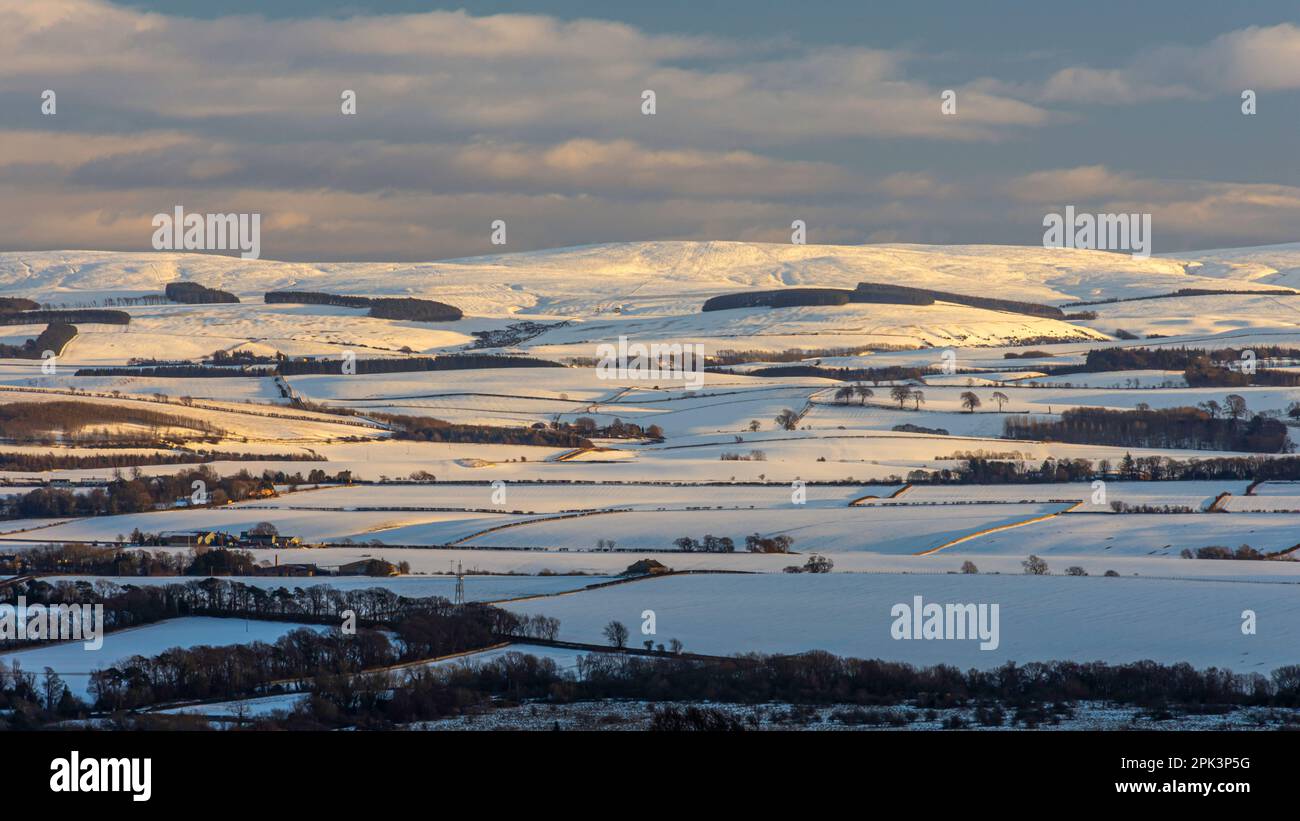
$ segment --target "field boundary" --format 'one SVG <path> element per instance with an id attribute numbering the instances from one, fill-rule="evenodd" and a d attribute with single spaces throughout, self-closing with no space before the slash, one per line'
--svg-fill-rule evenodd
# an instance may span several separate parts
<path id="1" fill-rule="evenodd" d="M 936 547 L 912 554 L 916 556 L 927 556 L 964 542 L 989 534 L 1016 528 L 1054 518 L 1074 510 L 1084 503 L 1079 501 L 1062 510 L 1020 521 L 983 529 L 951 540 Z"/>

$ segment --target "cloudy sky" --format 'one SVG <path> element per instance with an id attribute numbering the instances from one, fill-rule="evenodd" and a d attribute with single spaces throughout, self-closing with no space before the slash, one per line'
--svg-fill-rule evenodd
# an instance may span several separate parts
<path id="1" fill-rule="evenodd" d="M 490 244 L 490 222 L 506 219 L 510 251 L 620 240 L 697 239 L 789 241 L 791 220 L 803 219 L 812 243 L 912 242 L 1041 244 L 1043 214 L 1071 205 L 1092 212 L 1150 212 L 1156 253 L 1300 240 L 1300 22 L 1294 2 L 1092 2 L 1084 4 L 1009 2 L 738 2 L 436 2 L 348 0 L 206 1 L 0 0 L 0 250 L 149 249 L 152 215 L 182 205 L 189 212 L 261 212 L 263 258 L 310 260 L 430 260 L 502 251 Z M 356 116 L 339 111 L 344 89 L 357 92 Z M 644 89 L 656 91 L 657 114 L 640 113 Z M 1258 114 L 1241 114 L 1244 89 L 1256 92 Z M 43 90 L 57 94 L 57 113 L 41 114 Z M 943 90 L 956 91 L 956 114 L 941 113 Z"/>

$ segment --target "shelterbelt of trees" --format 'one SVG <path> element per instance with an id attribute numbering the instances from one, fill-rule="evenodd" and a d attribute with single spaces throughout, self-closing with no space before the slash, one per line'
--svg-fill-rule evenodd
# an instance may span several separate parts
<path id="1" fill-rule="evenodd" d="M 273 366 L 257 370 L 245 370 L 241 368 L 213 366 L 201 364 L 179 364 L 174 365 L 120 366 L 108 366 L 80 368 L 75 371 L 74 376 L 107 377 L 125 376 L 132 377 L 193 379 L 193 378 L 244 378 L 260 376 L 274 376 L 276 371 Z"/>
<path id="2" fill-rule="evenodd" d="M 57 439 L 62 442 L 89 442 L 157 441 L 160 437 L 155 433 L 147 437 L 132 434 L 122 435 L 96 430 L 83 432 L 87 427 L 109 425 L 134 425 L 154 429 L 181 428 L 212 436 L 222 435 L 222 429 L 202 419 L 139 407 L 67 400 L 45 402 L 14 402 L 0 405 L 0 428 L 4 438 L 16 443 L 32 443 L 51 444 Z"/>
<path id="3" fill-rule="evenodd" d="M 15 297 L 0 297 L 0 313 L 11 313 L 25 311 L 35 310 L 40 308 L 40 304 L 30 299 Z"/>
<path id="4" fill-rule="evenodd" d="M 8 312 L 0 311 L 0 326 L 52 323 L 71 324 L 75 323 L 94 324 L 129 325 L 131 316 L 123 311 L 99 309 L 40 309 L 16 312 Z"/>
<path id="5" fill-rule="evenodd" d="M 319 304 L 353 308 L 369 308 L 368 316 L 375 318 L 413 321 L 436 322 L 457 321 L 463 317 L 463 312 L 457 307 L 433 300 L 413 298 L 375 297 L 338 295 L 322 292 L 294 291 L 275 291 L 264 294 L 264 302 L 269 303 Z"/>
<path id="6" fill-rule="evenodd" d="M 1248 386 L 1293 387 L 1300 386 L 1300 372 L 1261 368 L 1256 368 L 1253 373 L 1230 369 L 1214 363 L 1206 357 L 1197 357 L 1191 361 L 1184 370 L 1184 379 L 1190 387 L 1243 387 Z"/>
<path id="7" fill-rule="evenodd" d="M 341 358 L 289 359 L 281 355 L 273 358 L 265 357 L 222 361 L 215 358 L 207 363 L 165 363 L 139 362 L 125 366 L 105 366 L 81 368 L 75 372 L 75 376 L 138 376 L 162 378 L 232 378 L 341 374 L 344 362 Z M 560 363 L 526 356 L 483 354 L 453 354 L 434 357 L 426 356 L 358 358 L 348 362 L 356 375 L 497 368 L 537 367 L 566 367 Z"/>
<path id="8" fill-rule="evenodd" d="M 25 472 L 84 469 L 122 468 L 180 464 L 198 464 L 217 461 L 303 461 L 318 462 L 327 460 L 318 454 L 300 452 L 276 454 L 236 452 L 208 450 L 145 453 L 99 453 L 80 455 L 59 454 L 54 452 L 30 453 L 0 452 L 0 470 Z"/>
<path id="9" fill-rule="evenodd" d="M 452 354 L 433 357 L 407 357 L 357 358 L 354 362 L 356 374 L 377 374 L 382 373 L 525 367 L 565 367 L 559 363 L 527 356 L 496 355 L 490 354 Z M 284 360 L 276 366 L 276 372 L 282 375 L 337 374 L 341 372 L 342 362 L 338 359 Z"/>
<path id="10" fill-rule="evenodd" d="M 251 552 L 239 549 L 198 547 L 182 551 L 154 551 L 124 548 L 120 545 L 94 545 L 78 543 L 51 543 L 15 551 L 26 573 L 80 574 L 102 576 L 223 576 L 252 575 L 258 565 Z M 130 545 L 142 545 L 154 538 L 137 529 L 125 539 Z"/>
<path id="11" fill-rule="evenodd" d="M 1087 351 L 1084 363 L 1076 365 L 1049 365 L 1036 368 L 1046 374 L 1059 375 L 1136 370 L 1182 370 L 1189 387 L 1300 386 L 1300 373 L 1266 368 L 1256 366 L 1252 372 L 1228 366 L 1239 365 L 1248 359 L 1247 350 L 1234 348 L 1212 349 L 1180 347 L 1174 348 L 1114 347 Z M 1277 360 L 1300 360 L 1300 349 L 1271 345 L 1261 345 L 1248 350 L 1256 361 Z"/>
<path id="12" fill-rule="evenodd" d="M 1108 459 L 1096 462 L 1086 459 L 1045 459 L 1041 464 L 1032 464 L 1022 460 L 976 457 L 966 458 L 954 469 L 946 468 L 934 471 L 916 470 L 908 474 L 906 481 L 911 484 L 973 484 L 977 485 L 1082 482 L 1099 478 L 1129 481 L 1188 481 L 1249 480 L 1253 482 L 1300 480 L 1300 457 L 1221 457 L 1206 459 L 1178 460 L 1163 456 L 1134 457 L 1126 455 L 1114 465 Z"/>
<path id="13" fill-rule="evenodd" d="M 232 293 L 212 288 L 193 282 L 172 282 L 165 286 L 165 296 L 172 301 L 188 304 L 240 303 L 239 298 Z"/>
<path id="14" fill-rule="evenodd" d="M 35 338 L 29 339 L 20 345 L 0 344 L 0 358 L 41 359 L 47 350 L 57 355 L 61 354 L 68 343 L 77 336 L 78 330 L 76 326 L 63 323 L 51 323 Z"/>
<path id="15" fill-rule="evenodd" d="M 1226 289 L 1182 288 L 1170 293 L 1157 294 L 1131 297 L 1116 297 L 1100 300 L 1072 302 L 1061 306 L 1068 308 L 1111 304 L 1125 302 L 1213 295 L 1279 296 L 1295 296 L 1300 292 L 1290 289 Z"/>
<path id="16" fill-rule="evenodd" d="M 262 476 L 255 476 L 247 471 L 225 476 L 219 475 L 207 465 L 191 470 L 168 475 L 145 476 L 137 469 L 128 477 L 117 475 L 107 485 L 80 492 L 55 487 L 39 488 L 28 493 L 4 498 L 0 509 L 7 518 L 34 518 L 111 515 L 149 511 L 159 504 L 172 504 L 178 499 L 190 499 L 196 481 L 203 482 L 207 504 L 222 505 L 259 496 L 275 495 L 275 485 L 287 478 L 282 472 L 265 471 Z M 317 474 L 324 480 L 324 471 Z"/>
<path id="17" fill-rule="evenodd" d="M 388 414 L 371 414 L 372 418 L 393 426 L 393 438 L 438 442 L 546 446 L 576 449 L 593 447 L 592 438 L 641 438 L 662 439 L 664 433 L 656 424 L 645 427 L 618 419 L 601 428 L 591 417 L 579 417 L 572 422 L 535 423 L 529 427 L 513 428 L 451 423 L 435 418 Z"/>
<path id="18" fill-rule="evenodd" d="M 616 653 L 592 653 L 579 657 L 577 673 L 560 670 L 554 660 L 511 652 L 478 665 L 410 670 L 398 681 L 389 674 L 322 675 L 312 681 L 310 695 L 288 715 L 260 718 L 251 725 L 257 729 L 383 729 L 470 713 L 488 712 L 503 702 L 569 703 L 612 700 L 643 700 L 665 705 L 657 710 L 675 710 L 674 703 L 781 704 L 800 706 L 844 704 L 867 708 L 905 706 L 916 711 L 980 706 L 990 726 L 1004 723 L 1001 705 L 1007 705 L 1025 725 L 1050 722 L 1050 715 L 1080 701 L 1117 703 L 1155 710 L 1222 711 L 1238 708 L 1293 708 L 1300 704 L 1300 666 L 1281 667 L 1269 674 L 1239 674 L 1219 669 L 1198 670 L 1186 664 L 1163 665 L 1148 661 L 1116 665 L 1062 661 L 1022 664 L 1008 663 L 993 670 L 961 670 L 947 665 L 919 668 L 907 664 L 842 657 L 816 651 L 797 655 L 773 656 L 751 655 L 718 661 L 671 657 L 646 657 Z M 708 725 L 656 722 L 651 729 L 744 729 L 739 721 Z"/>
<path id="19" fill-rule="evenodd" d="M 937 369 L 899 366 L 887 366 L 876 368 L 832 368 L 816 365 L 779 365 L 743 371 L 737 371 L 727 368 L 707 368 L 711 372 L 732 375 L 768 378 L 777 377 L 817 377 L 845 381 L 869 381 L 878 386 L 881 382 L 898 381 L 921 380 L 924 376 L 937 373 Z"/>
<path id="20" fill-rule="evenodd" d="M 938 301 L 985 309 L 1011 312 L 1035 316 L 1062 319 L 1066 314 L 1059 308 L 1039 304 L 961 294 L 937 290 L 889 284 L 862 282 L 853 290 L 830 288 L 796 288 L 754 291 L 720 295 L 707 299 L 701 308 L 703 312 L 756 307 L 834 306 L 856 303 L 930 305 Z"/>
<path id="21" fill-rule="evenodd" d="M 481 648 L 505 638 L 547 640 L 558 633 L 558 621 L 545 618 L 524 619 L 486 604 L 454 605 L 442 598 L 407 599 L 385 590 L 339 592 L 320 587 L 272 591 L 211 579 L 182 585 L 121 590 L 68 585 L 24 588 L 30 602 L 103 601 L 107 617 L 134 620 L 185 614 L 241 616 L 262 610 L 262 616 L 331 624 L 345 608 L 358 612 L 359 628 L 353 636 L 336 631 L 295 630 L 274 643 L 174 649 L 152 657 L 136 656 L 92 673 L 90 689 L 96 711 L 113 712 L 183 699 L 232 699 L 265 693 L 273 682 L 309 681 L 307 698 L 288 715 L 259 720 L 258 728 L 384 728 L 490 709 L 495 701 L 563 703 L 612 699 L 743 704 L 905 706 L 922 710 L 985 704 L 1019 705 L 1092 701 L 1209 712 L 1242 707 L 1293 708 L 1300 706 L 1300 665 L 1283 666 L 1265 675 L 1143 661 L 1113 665 L 1101 662 L 1050 661 L 970 670 L 841 657 L 820 651 L 781 656 L 749 655 L 717 660 L 611 652 L 580 655 L 578 671 L 561 671 L 553 660 L 513 652 L 478 665 L 406 669 L 399 680 L 382 667 Z M 56 674 L 37 675 L 7 666 L 0 670 L 0 701 L 10 728 L 38 728 L 48 722 L 85 714 L 91 707 L 72 697 Z"/>
<path id="22" fill-rule="evenodd" d="M 0 602 L 15 602 L 20 595 L 30 604 L 56 605 L 62 603 L 103 604 L 105 612 L 105 628 L 110 631 L 186 616 L 206 616 L 298 621 L 303 623 L 338 624 L 343 611 L 350 610 L 357 616 L 357 624 L 366 626 L 394 624 L 413 614 L 450 613 L 455 610 L 447 599 L 437 596 L 407 598 L 383 587 L 343 590 L 328 586 L 328 579 L 292 579 L 289 587 L 272 588 L 212 577 L 177 580 L 174 584 L 133 585 L 128 582 L 67 580 L 52 577 L 28 579 L 0 591 Z M 526 622 L 503 611 L 487 623 L 492 632 L 507 633 Z"/>
<path id="23" fill-rule="evenodd" d="M 136 708 L 179 699 L 233 698 L 250 694 L 272 682 L 336 675 L 351 677 L 363 670 L 488 647 L 505 635 L 553 639 L 559 622 L 545 617 L 523 617 L 483 604 L 454 605 L 442 597 L 406 598 L 381 588 L 343 592 L 322 586 L 274 590 L 209 578 L 185 584 L 124 588 L 107 584 L 30 582 L 3 591 L 11 599 L 24 594 L 29 604 L 73 602 L 104 605 L 105 626 L 111 630 L 182 616 L 205 616 L 280 619 L 338 626 L 346 609 L 357 614 L 356 634 L 305 628 L 293 631 L 271 644 L 260 642 L 234 646 L 176 648 L 153 657 L 136 656 L 91 673 L 90 687 L 95 710 L 110 711 Z M 91 706 L 72 696 L 57 675 L 49 671 L 42 681 L 0 659 L 0 707 L 7 708 L 9 727 L 36 728 L 49 721 L 85 714 Z"/>
<path id="24" fill-rule="evenodd" d="M 1004 420 L 1004 435 L 1008 438 L 1115 446 L 1239 451 L 1257 453 L 1284 453 L 1292 449 L 1287 426 L 1279 420 L 1256 415 L 1244 420 L 1244 399 L 1239 404 L 1229 397 L 1230 418 L 1220 418 L 1201 408 L 1180 408 L 1121 410 L 1082 407 L 1064 410 L 1058 419 L 1013 415 Z"/>

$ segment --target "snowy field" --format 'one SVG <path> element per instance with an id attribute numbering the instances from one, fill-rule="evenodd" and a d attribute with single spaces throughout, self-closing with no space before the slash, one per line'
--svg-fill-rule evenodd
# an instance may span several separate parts
<path id="1" fill-rule="evenodd" d="M 64 524 L 42 529 L 39 538 L 54 541 L 112 541 L 117 534 L 128 536 L 137 528 L 146 533 L 185 533 L 214 530 L 237 536 L 262 522 L 270 522 L 285 537 L 295 536 L 309 542 L 368 542 L 375 539 L 394 544 L 445 544 L 507 521 L 522 521 L 527 518 L 502 514 L 459 512 L 409 512 L 387 511 L 369 512 L 240 508 L 200 508 L 80 519 Z"/>
<path id="2" fill-rule="evenodd" d="M 243 509 L 396 510 L 407 508 L 455 508 L 469 510 L 497 509 L 502 512 L 551 513 L 580 510 L 633 508 L 642 509 L 701 507 L 763 508 L 794 507 L 789 487 L 741 485 L 684 486 L 635 484 L 507 484 L 500 489 L 505 496 L 502 505 L 493 502 L 498 490 L 490 483 L 380 486 L 362 485 L 315 490 L 237 504 L 232 507 Z M 866 496 L 888 496 L 901 486 L 891 485 L 813 486 L 805 487 L 805 504 L 810 507 L 846 507 L 853 500 Z"/>
<path id="3" fill-rule="evenodd" d="M 1187 384 L 1181 371 L 1147 370 L 1096 372 L 1046 376 L 1037 376 L 1024 380 L 1035 384 L 1049 386 L 1064 385 L 1092 388 L 1148 388 L 1152 389 L 1185 388 Z"/>
<path id="4" fill-rule="evenodd" d="M 1119 515 L 1072 513 L 1013 531 L 994 533 L 961 544 L 951 549 L 972 554 L 1032 553 L 1045 556 L 1056 553 L 1064 554 L 1177 556 L 1183 550 L 1211 546 L 1237 547 L 1245 543 L 1258 551 L 1273 552 L 1289 549 L 1300 542 L 1300 514 L 1125 514 Z"/>
<path id="5" fill-rule="evenodd" d="M 975 456 L 1038 466 L 1046 460 L 1201 459 L 1283 455 L 1003 440 L 1012 413 L 1054 419 L 1070 408 L 1193 407 L 1238 393 L 1251 410 L 1285 420 L 1300 387 L 1189 388 L 1181 371 L 1144 370 L 1045 375 L 1054 366 L 1082 364 L 1091 349 L 1300 346 L 1296 297 L 1244 295 L 1164 298 L 1181 288 L 1253 290 L 1300 286 L 1300 244 L 1144 258 L 1096 252 L 990 246 L 822 246 L 721 242 L 651 242 L 609 244 L 428 263 L 288 263 L 206 255 L 75 251 L 0 254 L 0 294 L 69 305 L 160 293 L 163 281 L 191 281 L 237 293 L 241 304 L 131 306 L 129 327 L 82 324 L 51 375 L 29 360 L 0 360 L 0 403 L 78 401 L 182 415 L 220 430 L 218 449 L 265 458 L 212 463 L 218 473 L 340 471 L 374 482 L 433 474 L 435 482 L 321 488 L 212 509 L 0 522 L 1 552 L 62 540 L 110 543 L 119 535 L 215 529 L 237 534 L 265 520 L 287 535 L 338 547 L 252 551 L 257 562 L 312 562 L 327 568 L 369 557 L 409 563 L 414 575 L 396 579 L 321 579 L 344 590 L 379 585 L 406 595 L 451 595 L 453 562 L 471 571 L 532 576 L 469 575 L 466 596 L 479 602 L 558 593 L 512 606 L 561 616 L 563 635 L 600 643 L 599 627 L 615 616 L 635 626 L 642 608 L 657 609 L 661 634 L 702 652 L 828 650 L 987 666 L 1003 658 L 1154 658 L 1258 671 L 1294 660 L 1300 562 L 1184 560 L 1181 551 L 1211 546 L 1281 552 L 1300 544 L 1300 482 L 1267 482 L 1245 495 L 1250 481 L 1106 482 L 1102 497 L 1091 482 L 984 486 L 919 484 L 890 499 L 914 471 L 952 470 Z M 798 286 L 852 288 L 862 282 L 891 282 L 1097 313 L 1097 318 L 1054 319 L 938 301 L 928 306 L 869 304 L 701 311 L 710 296 Z M 662 429 L 664 440 L 593 438 L 599 449 L 574 455 L 567 447 L 402 441 L 369 414 L 410 414 L 460 424 L 510 427 L 618 420 Z M 880 602 L 911 600 L 909 591 L 953 599 L 1002 602 L 1005 631 L 1000 656 L 957 643 L 894 643 L 880 623 Z M 219 350 L 327 358 L 338 372 L 275 378 L 77 377 L 75 369 L 140 359 L 197 360 Z M 599 345 L 623 336 L 641 342 L 696 343 L 736 364 L 736 373 L 707 373 L 697 391 L 674 379 L 605 378 L 590 365 Z M 264 303 L 265 291 L 287 288 L 445 300 L 466 312 L 458 322 L 424 323 L 371 319 L 360 309 Z M 936 368 L 951 358 L 957 370 L 908 380 L 925 401 L 895 403 L 888 379 L 870 385 L 874 397 L 838 403 L 835 378 L 746 376 L 759 366 L 816 365 L 826 368 Z M 387 358 L 470 351 L 531 355 L 566 364 L 557 368 L 498 368 L 361 375 L 343 373 L 345 355 Z M 754 575 L 674 578 L 575 592 L 650 557 L 679 570 L 730 570 Z M 0 441 L 4 453 L 90 456 L 104 451 L 63 445 L 62 431 L 47 444 Z M 0 480 L 111 479 L 112 467 L 0 473 Z M 680 553 L 672 540 L 709 534 L 733 538 L 734 554 Z M 744 537 L 790 535 L 796 555 L 746 554 Z M 1117 514 L 1110 503 L 1206 509 L 1223 493 L 1222 513 Z M 835 559 L 828 578 L 783 573 L 817 551 Z M 1261 632 L 1244 644 L 1234 620 L 1247 608 L 1260 612 Z M 1032 552 L 1048 560 L 1054 576 L 1024 579 L 1019 563 Z M 197 434 L 174 428 L 165 447 L 196 447 Z M 3 339 L 17 345 L 44 327 L 5 327 Z M 299 587 L 319 580 L 258 577 L 249 584 Z M 149 627 L 120 637 L 156 653 Z M 189 466 L 142 466 L 145 477 L 187 470 Z M 274 461 L 276 453 L 313 456 L 318 462 Z M 966 390 L 981 399 L 974 414 L 962 407 Z M 981 575 L 951 576 L 969 559 Z M 1075 307 L 1071 302 L 1162 297 Z M 903 424 L 947 433 L 894 431 Z M 1074 564 L 1092 577 L 1064 578 Z M 2 488 L 0 499 L 32 489 Z"/>
<path id="6" fill-rule="evenodd" d="M 1231 512 L 1287 512 L 1300 513 L 1300 495 L 1290 495 L 1270 494 L 1268 495 L 1234 496 L 1226 501 L 1225 509 Z"/>
<path id="7" fill-rule="evenodd" d="M 893 502 L 911 504 L 955 504 L 977 502 L 1047 501 L 1068 499 L 1083 501 L 1082 511 L 1108 510 L 1110 502 L 1120 501 L 1130 505 L 1179 506 L 1203 509 L 1221 493 L 1233 493 L 1235 498 L 1244 493 L 1249 482 L 1243 480 L 1222 482 L 1198 481 L 1135 482 L 1107 481 L 1104 486 L 1104 499 L 1097 505 L 1092 501 L 1097 489 L 1090 483 L 1066 483 L 999 485 L 915 485 Z"/>
<path id="8" fill-rule="evenodd" d="M 598 539 L 615 540 L 617 550 L 674 550 L 673 540 L 683 535 L 699 540 L 706 534 L 734 539 L 737 550 L 745 550 L 744 537 L 756 532 L 767 538 L 779 535 L 791 537 L 798 552 L 871 551 L 881 553 L 921 553 L 978 531 L 1020 523 L 1063 510 L 1064 505 L 995 505 L 954 507 L 937 510 L 925 506 L 902 506 L 826 509 L 630 512 L 538 521 L 486 534 L 467 541 L 467 546 L 538 547 L 575 550 L 596 548 Z"/>
<path id="9" fill-rule="evenodd" d="M 277 712 L 288 712 L 309 696 L 303 693 L 284 693 L 263 697 L 174 707 L 151 711 L 159 714 L 182 715 L 198 715 L 229 718 L 229 719 L 265 717 Z"/>
<path id="10" fill-rule="evenodd" d="M 1254 495 L 1259 496 L 1269 496 L 1273 495 L 1284 496 L 1300 496 L 1300 481 L 1267 481 L 1261 483 L 1254 488 Z"/>
<path id="11" fill-rule="evenodd" d="M 562 639 L 600 644 L 602 627 L 613 619 L 625 623 L 638 643 L 643 610 L 654 610 L 658 642 L 679 638 L 687 651 L 725 655 L 743 652 L 790 653 L 819 649 L 842 655 L 908 662 L 920 665 L 951 664 L 959 668 L 993 668 L 1007 661 L 1025 662 L 1059 659 L 1122 662 L 1151 659 L 1164 663 L 1188 662 L 1197 667 L 1220 666 L 1239 672 L 1264 672 L 1300 661 L 1300 600 L 1295 585 L 1099 577 L 953 576 L 831 574 L 824 576 L 715 575 L 669 577 L 508 606 L 515 612 L 559 617 Z M 981 650 L 977 640 L 893 640 L 891 609 L 900 602 L 910 606 L 918 595 L 926 602 L 999 604 L 999 647 Z M 1248 609 L 1256 611 L 1260 627 L 1256 635 L 1243 635 L 1241 613 Z"/>

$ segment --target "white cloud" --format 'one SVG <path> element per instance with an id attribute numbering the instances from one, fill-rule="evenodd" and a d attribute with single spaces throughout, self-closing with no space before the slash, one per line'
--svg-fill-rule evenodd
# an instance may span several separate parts
<path id="1" fill-rule="evenodd" d="M 1200 46 L 1172 45 L 1159 46 L 1136 56 L 1122 67 L 1105 69 L 1082 66 L 1075 66 L 1057 70 L 1044 84 L 1037 97 L 1046 102 L 1129 104 L 1152 100 L 1204 98 L 1217 93 L 1235 93 L 1247 88 L 1259 91 L 1300 90 L 1300 27 L 1285 23 L 1268 27 L 1252 26 L 1223 34 Z"/>
<path id="2" fill-rule="evenodd" d="M 1003 185 L 1004 192 L 1026 205 L 1017 209 L 1026 223 L 1036 220 L 1048 212 L 1058 212 L 1068 204 L 1080 210 L 1097 213 L 1152 213 L 1156 252 L 1234 245 L 1261 244 L 1295 239 L 1295 226 L 1300 223 L 1300 187 L 1286 185 L 1195 180 L 1152 179 L 1118 173 L 1104 166 L 1084 166 L 1034 172 L 1016 178 Z"/>
<path id="3" fill-rule="evenodd" d="M 53 88 L 71 95 L 66 105 L 95 106 L 183 121 L 272 117 L 288 128 L 310 129 L 337 116 L 339 92 L 346 87 L 358 92 L 358 115 L 373 136 L 417 128 L 433 135 L 514 129 L 513 136 L 553 128 L 570 136 L 652 138 L 667 131 L 715 147 L 780 144 L 807 138 L 917 136 L 952 139 L 997 139 L 1009 128 L 1044 124 L 1050 114 L 1026 103 L 974 91 L 968 116 L 941 117 L 937 89 L 907 78 L 901 53 L 861 48 L 807 49 L 701 37 L 645 34 L 625 24 L 591 20 L 563 21 L 536 15 L 471 16 L 463 11 L 328 19 L 267 20 L 255 16 L 197 20 L 130 11 L 95 0 L 66 0 L 57 16 L 41 4 L 0 0 L 0 17 L 13 24 L 0 31 L 0 88 Z M 659 93 L 660 113 L 653 122 L 640 117 L 640 93 L 647 87 Z"/>
<path id="4" fill-rule="evenodd" d="M 1043 104 L 1192 98 L 1241 86 L 1264 91 L 1300 86 L 1300 30 L 1290 25 L 1232 31 L 1199 47 L 1156 47 L 1117 67 L 1068 66 L 1031 85 L 978 76 L 938 84 L 920 74 L 944 58 L 901 50 L 649 33 L 622 23 L 528 15 L 473 16 L 463 11 L 310 19 L 180 18 L 85 0 L 40 3 L 0 0 L 0 100 L 30 100 L 0 132 L 0 248 L 147 248 L 150 216 L 182 202 L 188 210 L 255 211 L 264 214 L 264 255 L 286 258 L 443 258 L 491 251 L 485 226 L 497 216 L 510 220 L 511 250 L 618 239 L 674 238 L 787 240 L 792 218 L 806 219 L 815 242 L 1032 240 L 1039 230 L 1034 212 L 1058 203 L 1131 203 L 1158 210 L 1158 237 L 1190 248 L 1223 243 L 1227 231 L 1274 241 L 1294 238 L 1295 192 L 1288 187 L 1136 179 L 1101 165 L 1031 172 L 1007 182 L 979 171 L 980 154 L 1078 116 Z M 927 152 L 938 158 L 960 151 L 962 173 L 920 170 Z M 60 113 L 51 119 L 38 115 L 39 90 L 56 89 Z M 877 164 L 870 149 L 882 141 L 912 153 Z M 358 115 L 346 118 L 338 111 L 343 88 L 358 92 Z M 957 90 L 958 116 L 941 114 L 940 91 Z M 641 116 L 641 91 L 657 91 L 658 114 Z"/>

